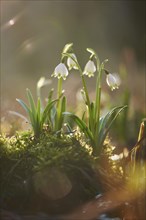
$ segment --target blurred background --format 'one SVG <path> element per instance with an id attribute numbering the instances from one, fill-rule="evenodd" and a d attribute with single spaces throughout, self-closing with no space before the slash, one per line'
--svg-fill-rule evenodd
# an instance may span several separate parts
<path id="1" fill-rule="evenodd" d="M 7 110 L 19 111 L 23 111 L 16 102 L 16 98 L 20 98 L 26 100 L 26 88 L 30 88 L 35 96 L 36 92 L 36 83 L 42 75 L 49 79 L 54 69 L 59 63 L 62 50 L 65 44 L 72 42 L 74 43 L 74 51 L 83 69 L 88 59 L 89 55 L 86 51 L 87 46 L 93 48 L 98 54 L 101 60 L 108 58 L 109 62 L 105 67 L 111 72 L 118 72 L 121 76 L 122 80 L 121 89 L 111 93 L 105 82 L 103 82 L 103 88 L 106 95 L 113 95 L 107 98 L 107 102 L 113 105 L 121 104 L 124 102 L 122 96 L 127 90 L 130 97 L 131 114 L 136 111 L 144 114 L 145 110 L 146 91 L 145 62 L 145 51 L 146 47 L 145 42 L 146 37 L 145 26 L 145 1 L 112 0 L 108 1 L 98 1 L 86 0 L 73 1 L 29 0 L 25 1 L 5 0 L 1 0 L 1 7 L 1 73 L 1 109 L 2 121 L 11 116 L 7 115 Z M 81 88 L 81 84 L 78 72 L 75 72 L 68 77 L 64 84 L 69 105 L 73 107 L 76 103 L 76 92 Z M 94 84 L 94 79 L 87 79 L 90 93 L 94 96 L 95 89 Z M 54 78 L 51 88 L 56 86 L 57 80 Z M 47 95 L 48 90 L 44 90 L 44 95 Z M 141 120 L 139 115 L 138 120 Z"/>

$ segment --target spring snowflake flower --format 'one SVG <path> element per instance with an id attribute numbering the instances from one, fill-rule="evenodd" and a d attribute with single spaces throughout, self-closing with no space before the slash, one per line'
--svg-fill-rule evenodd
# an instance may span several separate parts
<path id="1" fill-rule="evenodd" d="M 94 76 L 94 72 L 96 71 L 96 67 L 93 61 L 89 60 L 85 66 L 83 73 L 83 75 L 88 75 L 86 76 L 90 77 Z"/>
<path id="2" fill-rule="evenodd" d="M 106 81 L 108 85 L 111 89 L 113 92 L 114 89 L 118 89 L 120 84 L 121 84 L 121 82 L 120 78 L 117 74 L 113 74 L 109 73 L 108 75 L 107 73 Z"/>
<path id="3" fill-rule="evenodd" d="M 68 75 L 68 70 L 64 63 L 59 63 L 61 64 L 57 65 L 55 69 L 53 74 L 51 75 L 53 76 L 59 78 L 57 79 L 63 78 L 65 80 Z"/>
<path id="4" fill-rule="evenodd" d="M 70 54 L 73 57 L 73 59 L 71 57 L 68 57 L 68 59 L 67 59 L 67 65 L 68 65 L 70 71 L 73 68 L 73 69 L 78 69 L 77 64 L 73 61 L 76 60 L 77 61 L 76 55 L 72 53 L 72 54 Z M 73 60 L 73 59 L 75 59 Z"/>

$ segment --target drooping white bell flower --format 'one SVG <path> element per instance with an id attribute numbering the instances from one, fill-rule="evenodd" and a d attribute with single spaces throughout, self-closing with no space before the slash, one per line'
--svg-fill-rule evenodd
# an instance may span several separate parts
<path id="1" fill-rule="evenodd" d="M 90 77 L 94 76 L 94 72 L 96 71 L 96 67 L 93 61 L 89 60 L 85 66 L 83 73 L 83 75 L 88 75 L 86 76 Z"/>
<path id="2" fill-rule="evenodd" d="M 113 92 L 114 89 L 118 89 L 120 84 L 121 84 L 121 82 L 120 78 L 117 74 L 113 74 L 109 73 L 108 75 L 107 73 L 106 80 L 106 81 L 108 85 L 111 89 Z"/>
<path id="3" fill-rule="evenodd" d="M 53 76 L 59 78 L 57 79 L 63 78 L 65 80 L 68 75 L 68 70 L 64 63 L 61 63 L 57 65 L 55 69 L 53 74 L 51 75 Z"/>
<path id="4" fill-rule="evenodd" d="M 76 55 L 72 53 L 72 54 L 70 54 L 72 56 L 72 58 L 71 57 L 68 57 L 68 59 L 67 59 L 67 65 L 68 65 L 70 71 L 73 68 L 73 69 L 78 69 L 77 65 L 74 60 L 76 60 L 77 61 Z M 72 59 L 72 58 L 74 58 Z M 73 59 L 75 59 L 73 60 Z"/>
<path id="5" fill-rule="evenodd" d="M 114 76 L 114 77 L 116 81 L 116 83 L 118 86 L 118 88 L 121 84 L 121 79 L 119 75 L 120 74 L 114 73 L 111 74 Z"/>

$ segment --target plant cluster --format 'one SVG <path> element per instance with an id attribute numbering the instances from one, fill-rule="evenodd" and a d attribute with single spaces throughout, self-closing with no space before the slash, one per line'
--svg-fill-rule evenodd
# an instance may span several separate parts
<path id="1" fill-rule="evenodd" d="M 106 75 L 106 81 L 109 87 L 113 90 L 118 88 L 120 84 L 120 79 L 118 74 L 113 74 L 109 73 L 109 71 L 105 69 L 105 65 L 108 60 L 107 59 L 102 62 L 101 63 L 98 56 L 92 48 L 86 48 L 90 55 L 89 59 L 85 66 L 84 70 L 82 70 L 76 56 L 73 52 L 73 43 L 65 45 L 61 55 L 61 61 L 56 67 L 52 75 L 52 77 L 58 78 L 57 97 L 56 99 L 53 99 L 53 89 L 50 90 L 47 103 L 45 107 L 43 107 L 40 90 L 42 87 L 48 83 L 44 78 L 40 79 L 37 85 L 37 91 L 38 97 L 37 104 L 36 106 L 32 95 L 29 89 L 27 89 L 27 95 L 29 103 L 29 106 L 19 99 L 17 100 L 25 110 L 29 116 L 29 120 L 34 132 L 35 137 L 39 137 L 43 130 L 44 126 L 48 126 L 51 132 L 57 133 L 59 136 L 61 133 L 61 131 L 64 125 L 64 118 L 66 118 L 66 126 L 69 133 L 73 132 L 73 128 L 70 126 L 68 118 L 74 121 L 79 128 L 81 132 L 83 132 L 86 138 L 87 143 L 92 147 L 92 151 L 93 155 L 98 156 L 100 155 L 104 141 L 113 123 L 122 110 L 126 108 L 126 106 L 121 106 L 115 107 L 103 116 L 100 115 L 101 95 L 101 79 L 104 72 Z M 82 85 L 81 94 L 84 100 L 85 105 L 86 109 L 81 118 L 75 114 L 71 112 L 66 112 L 66 98 L 64 94 L 63 85 L 62 87 L 63 82 L 68 76 L 71 69 L 78 70 L 82 81 Z M 90 99 L 85 76 L 94 77 L 96 71 L 96 96 L 94 102 Z"/>
<path id="2" fill-rule="evenodd" d="M 39 211 L 49 213 L 61 213 L 71 209 L 85 201 L 96 196 L 99 193 L 111 190 L 116 193 L 115 187 L 124 184 L 126 189 L 132 194 L 135 190 L 135 198 L 138 193 L 143 193 L 145 189 L 145 150 L 144 152 L 146 120 L 141 123 L 138 139 L 136 144 L 129 154 L 128 160 L 124 153 L 117 155 L 113 155 L 114 146 L 112 146 L 108 137 L 108 133 L 119 114 L 127 107 L 128 101 L 127 98 L 123 106 L 117 106 L 110 110 L 105 115 L 101 115 L 101 83 L 103 74 L 106 74 L 106 81 L 111 90 L 118 89 L 121 80 L 117 74 L 111 74 L 105 67 L 107 60 L 100 62 L 99 57 L 93 49 L 86 48 L 90 55 L 83 71 L 78 61 L 77 57 L 73 51 L 73 44 L 66 44 L 61 55 L 61 60 L 54 70 L 52 77 L 58 78 L 57 97 L 54 98 L 54 89 L 49 90 L 46 106 L 44 106 L 41 94 L 41 90 L 43 86 L 50 84 L 50 80 L 41 77 L 37 84 L 37 103 L 35 103 L 33 96 L 29 89 L 26 90 L 29 105 L 19 98 L 17 100 L 27 113 L 27 118 L 17 112 L 12 113 L 26 120 L 31 126 L 33 130 L 17 133 L 13 137 L 0 136 L 0 156 L 2 168 L 1 171 L 1 178 L 0 182 L 2 191 L 0 201 L 2 208 L 23 212 L 28 211 L 32 212 Z M 63 81 L 66 80 L 72 69 L 78 71 L 82 82 L 82 87 L 80 92 L 85 106 L 85 110 L 80 117 L 75 113 L 67 111 L 66 98 L 63 88 Z M 89 95 L 86 77 L 95 77 L 96 81 L 95 100 L 92 100 Z M 124 133 L 124 126 L 127 121 L 127 109 L 122 116 L 122 128 Z"/>

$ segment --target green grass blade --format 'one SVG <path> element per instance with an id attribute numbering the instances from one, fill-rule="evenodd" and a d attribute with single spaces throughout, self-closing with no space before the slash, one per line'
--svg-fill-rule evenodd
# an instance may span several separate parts
<path id="1" fill-rule="evenodd" d="M 94 135 L 95 128 L 94 130 L 95 125 L 94 127 L 95 120 L 94 117 L 95 106 L 95 103 L 92 102 L 90 106 L 90 110 L 91 109 L 89 113 L 89 128 Z"/>
<path id="2" fill-rule="evenodd" d="M 38 98 L 37 104 L 37 108 L 36 111 L 39 122 L 41 119 L 41 103 L 40 98 Z"/>
<path id="3" fill-rule="evenodd" d="M 104 129 L 107 124 L 107 123 L 112 115 L 118 110 L 122 107 L 116 107 L 114 108 L 108 112 L 105 116 L 101 117 L 99 123 L 99 132 Z"/>
<path id="4" fill-rule="evenodd" d="M 15 100 L 23 107 L 23 109 L 29 114 L 30 113 L 30 109 L 29 108 L 23 101 L 24 100 L 18 99 Z"/>
<path id="5" fill-rule="evenodd" d="M 16 100 L 24 109 L 27 113 L 29 117 L 30 122 L 34 130 L 34 119 L 31 109 L 20 99 L 16 99 Z"/>
<path id="6" fill-rule="evenodd" d="M 11 114 L 19 117 L 26 121 L 28 123 L 29 122 L 27 118 L 23 115 L 17 112 L 13 111 L 9 111 L 7 112 Z"/>
<path id="7" fill-rule="evenodd" d="M 69 112 L 65 112 L 63 113 L 66 117 L 67 116 L 71 117 L 74 121 L 79 127 L 81 130 L 81 131 L 85 133 L 86 137 L 90 139 L 91 143 L 93 143 L 93 136 L 91 132 L 87 126 L 84 121 L 83 121 L 77 116 L 76 115 Z"/>
<path id="8" fill-rule="evenodd" d="M 50 114 L 50 112 L 54 105 L 58 100 L 57 98 L 56 100 L 54 100 L 47 104 L 47 105 L 42 115 L 42 122 L 41 120 L 42 125 L 43 125 L 45 121 Z"/>
<path id="9" fill-rule="evenodd" d="M 28 89 L 26 89 L 28 99 L 30 106 L 30 110 L 31 108 L 32 113 L 34 116 L 35 118 L 36 114 L 36 108 L 32 94 L 30 90 Z"/>
<path id="10" fill-rule="evenodd" d="M 107 114 L 105 117 L 100 120 L 100 129 L 98 137 L 99 137 L 98 144 L 98 145 L 102 145 L 112 125 L 120 113 L 120 112 L 124 110 L 127 106 L 119 106 L 121 107 L 116 107 L 114 108 L 108 113 Z M 114 118 L 112 118 L 113 116 L 113 114 L 115 114 Z M 116 115 L 115 113 L 116 111 Z"/>
<path id="11" fill-rule="evenodd" d="M 51 90 L 48 95 L 48 102 L 49 104 L 52 100 L 54 89 L 51 89 Z"/>

